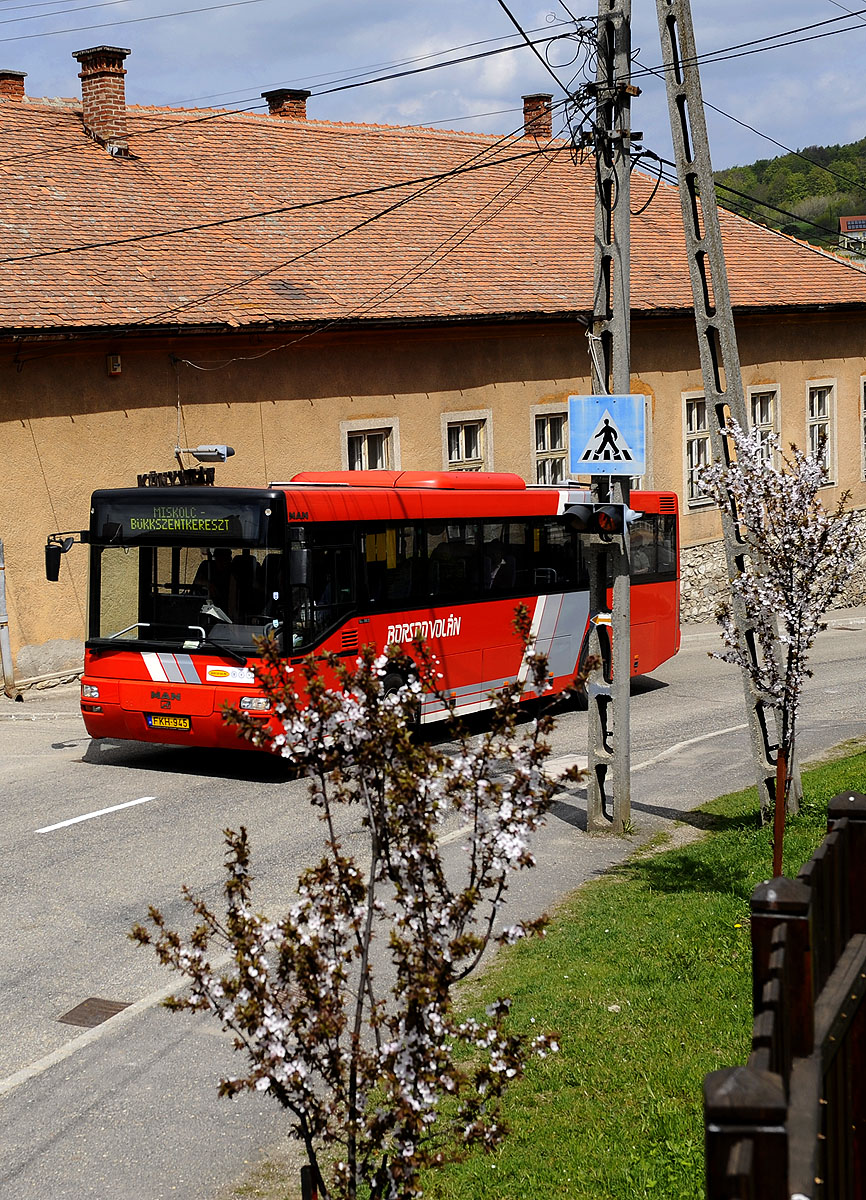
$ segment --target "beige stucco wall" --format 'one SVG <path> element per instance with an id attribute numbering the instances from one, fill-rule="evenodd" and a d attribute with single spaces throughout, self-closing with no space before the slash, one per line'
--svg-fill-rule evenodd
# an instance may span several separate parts
<path id="1" fill-rule="evenodd" d="M 77 666 L 85 627 L 86 552 L 76 547 L 64 560 L 59 584 L 44 581 L 42 550 L 47 533 L 87 526 L 89 493 L 97 487 L 134 486 L 138 472 L 173 469 L 179 397 L 182 446 L 221 441 L 235 446 L 236 456 L 216 469 L 219 484 L 262 485 L 304 470 L 336 469 L 341 466 L 341 422 L 397 421 L 403 469 L 440 469 L 443 464 L 442 413 L 488 413 L 492 423 L 492 467 L 532 478 L 532 406 L 564 404 L 568 394 L 590 391 L 586 340 L 582 325 L 517 325 L 318 336 L 266 353 L 290 338 L 227 337 L 209 340 L 92 342 L 81 348 L 28 345 L 0 352 L 0 437 L 4 482 L 0 498 L 0 537 L 5 545 L 10 630 L 19 678 Z M 861 465 L 861 378 L 866 372 L 862 320 L 819 315 L 801 319 L 769 318 L 738 323 L 745 386 L 772 382 L 781 388 L 784 440 L 804 444 L 807 379 L 836 381 L 840 487 L 851 487 L 856 506 L 866 507 Z M 683 491 L 683 393 L 702 389 L 693 324 L 681 321 L 635 321 L 632 338 L 632 389 L 650 395 L 653 413 L 651 486 Z M 713 511 L 683 511 L 683 543 L 690 546 L 719 536 Z M 112 379 L 106 370 L 106 354 L 120 353 L 123 373 Z M 204 370 L 171 360 L 189 358 Z"/>

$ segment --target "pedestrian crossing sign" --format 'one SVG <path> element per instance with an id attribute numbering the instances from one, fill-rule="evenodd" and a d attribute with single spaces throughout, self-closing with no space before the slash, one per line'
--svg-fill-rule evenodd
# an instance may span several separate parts
<path id="1" fill-rule="evenodd" d="M 643 475 L 646 469 L 645 432 L 645 395 L 570 396 L 568 400 L 569 468 L 571 475 L 619 475 L 635 477 Z"/>

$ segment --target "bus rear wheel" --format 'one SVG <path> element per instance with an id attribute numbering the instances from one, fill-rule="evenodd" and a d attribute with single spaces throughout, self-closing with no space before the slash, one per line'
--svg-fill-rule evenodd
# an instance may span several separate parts
<path id="1" fill-rule="evenodd" d="M 389 671 L 384 677 L 382 681 L 382 693 L 383 697 L 395 694 L 406 685 L 407 681 L 401 674 L 395 671 Z M 421 711 L 420 704 L 414 704 L 411 709 L 410 723 L 413 728 L 420 725 L 421 717 Z"/>

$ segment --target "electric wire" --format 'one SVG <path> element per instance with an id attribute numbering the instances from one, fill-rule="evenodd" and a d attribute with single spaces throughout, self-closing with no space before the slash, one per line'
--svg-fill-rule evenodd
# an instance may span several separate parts
<path id="1" fill-rule="evenodd" d="M 265 105 L 260 96 L 237 102 L 233 108 L 210 111 L 183 119 L 158 124 L 146 129 L 128 131 L 127 140 L 133 144 L 136 140 L 185 126 L 226 119 L 257 109 L 264 109 Z M 0 157 L 0 163 L 35 159 L 81 150 L 82 137 L 74 141 L 45 149 L 17 153 Z M 486 57 L 511 50 L 524 49 L 523 43 L 516 43 L 511 46 L 487 52 L 477 57 Z M 466 60 L 454 59 L 431 65 L 427 70 L 449 67 Z M 370 83 L 383 81 L 398 76 L 380 76 L 363 82 Z M 335 136 L 345 136 L 344 131 L 338 128 L 331 131 Z M 39 117 L 39 113 L 33 113 L 33 117 Z M 329 131 L 319 128 L 320 133 Z M 316 95 L 323 95 L 328 93 L 320 92 Z"/>
<path id="2" fill-rule="evenodd" d="M 197 362 L 185 358 L 178 360 L 201 372 L 221 370 L 237 362 L 256 361 L 273 353 L 292 347 L 337 325 L 360 315 L 368 315 L 406 289 L 444 260 L 451 253 L 498 215 L 549 168 L 553 160 L 545 155 L 537 172 L 482 221 L 468 228 L 479 215 L 514 184 L 521 173 L 533 164 L 526 164 L 467 220 L 415 263 L 364 300 L 336 317 L 287 341 L 254 355 L 237 355 L 225 360 L 201 360 Z M 447 244 L 460 234 L 464 234 L 453 245 Z"/>
<path id="3" fill-rule="evenodd" d="M 858 15 L 853 10 L 849 9 L 844 5 L 838 2 L 840 0 L 829 0 L 834 6 L 844 11 L 849 15 L 853 16 Z M 866 21 L 861 21 L 860 24 L 866 24 Z"/>
<path id="4" fill-rule="evenodd" d="M 848 20 L 852 16 L 857 17 L 866 13 L 865 7 L 840 17 L 835 17 L 778 33 L 750 40 L 727 47 L 682 58 L 679 63 L 681 67 L 697 64 L 704 65 L 726 61 L 793 45 L 801 44 L 827 37 L 852 32 L 858 25 L 829 30 L 803 38 L 793 38 L 794 34 L 821 28 L 826 25 Z M 662 63 L 653 68 L 646 68 L 630 75 L 630 79 L 640 78 L 644 73 L 650 74 L 672 68 L 673 63 Z M 792 38 L 789 41 L 778 41 L 782 38 Z"/>
<path id="5" fill-rule="evenodd" d="M 500 7 L 518 31 L 526 44 L 533 52 L 541 64 L 561 89 L 570 96 L 569 88 L 561 81 L 544 56 L 540 54 L 536 46 L 523 29 L 506 4 L 504 0 L 497 0 Z"/>
<path id="6" fill-rule="evenodd" d="M 127 18 L 112 22 L 88 25 L 58 30 L 48 30 L 37 33 L 24 34 L 0 38 L 0 43 L 9 43 L 76 32 L 80 32 L 148 22 L 180 16 L 233 8 L 266 2 L 266 0 L 225 0 L 221 3 L 205 5 L 201 7 L 160 14 L 155 14 L 134 18 Z"/>
<path id="7" fill-rule="evenodd" d="M 866 180 L 859 180 L 844 175 L 823 164 L 816 161 L 803 152 L 790 147 L 763 131 L 758 129 L 727 111 L 711 103 L 704 96 L 703 101 L 704 107 L 710 109 L 729 120 L 782 150 L 788 155 L 794 156 L 806 162 L 852 188 L 866 192 Z M 661 71 L 643 66 L 643 70 L 651 72 L 656 78 L 664 82 L 664 77 Z"/>
<path id="8" fill-rule="evenodd" d="M 172 230 L 159 231 L 151 234 L 134 235 L 128 238 L 104 240 L 99 242 L 80 244 L 76 246 L 37 252 L 28 255 L 10 256 L 0 260 L 0 262 L 9 262 L 64 253 L 70 253 L 122 244 L 130 242 L 148 240 L 152 238 L 172 235 L 225 225 L 238 223 L 281 212 L 290 211 L 295 208 L 309 207 L 318 204 L 329 203 L 339 199 L 351 199 L 362 195 L 366 195 L 379 190 L 387 190 L 397 187 L 428 183 L 440 178 L 449 178 L 453 172 L 448 172 L 440 176 L 424 177 L 414 180 L 404 181 L 398 184 L 386 185 L 382 188 L 366 190 L 358 193 L 350 193 L 343 197 L 325 198 L 321 200 L 307 203 L 300 205 L 282 206 L 276 209 L 266 210 L 252 214 L 245 214 L 239 217 L 225 218 L 212 222 L 202 222 L 188 226 L 178 227 Z M 499 0 L 499 2 L 523 36 L 525 42 L 531 46 L 533 45 L 505 6 L 503 0 Z M 217 114 L 209 113 L 192 119 L 190 123 L 202 120 L 209 120 L 230 114 L 221 112 Z M 555 73 L 550 71 L 557 83 L 573 101 L 574 97 L 570 96 L 569 88 L 565 86 Z M 558 35 L 554 38 L 548 39 L 539 39 L 539 43 L 557 41 L 574 35 Z M 499 48 L 495 51 L 486 51 L 485 55 L 502 52 L 503 50 L 521 48 L 519 45 L 505 48 Z M 436 69 L 441 66 L 453 65 L 453 62 L 432 64 L 425 69 Z M 848 186 L 856 186 L 855 181 L 839 176 Z M 158 128 L 153 130 L 140 131 L 136 136 L 145 136 L 149 133 L 157 132 Z M 648 73 L 658 76 L 658 71 L 654 68 L 642 68 Z M 167 126 L 160 127 L 161 129 L 174 128 L 179 124 L 187 122 L 174 122 Z M 812 26 L 800 27 L 803 29 L 816 27 L 830 22 L 819 22 Z M 740 43 L 740 47 L 767 40 L 769 39 L 756 39 L 754 43 Z M 258 2 L 258 0 L 235 0 L 241 3 L 249 3 Z M 751 201 L 756 204 L 763 204 L 752 196 Z M 831 18 L 832 21 L 841 20 L 846 18 Z M 34 153 L 48 153 L 51 151 L 42 151 Z M 785 148 L 781 143 L 777 143 L 781 148 Z M 787 36 L 786 33 L 774 36 Z M 376 82 L 379 80 L 370 80 L 367 82 Z M 784 213 L 784 209 L 776 211 Z M 205 11 L 203 10 L 188 10 L 192 11 Z M 812 162 L 813 160 L 806 159 L 806 161 Z M 178 15 L 176 14 L 163 14 L 167 15 Z M 733 47 L 729 49 L 735 49 L 739 47 Z M 232 110 L 232 114 L 238 110 Z M 76 142 L 76 146 L 81 144 Z M 765 205 L 763 207 L 773 207 Z"/>
<path id="9" fill-rule="evenodd" d="M 374 223 L 407 204 L 416 200 L 445 181 L 469 170 L 478 170 L 525 158 L 535 158 L 546 151 L 535 149 L 524 154 L 478 162 L 476 160 L 489 153 L 490 147 L 484 147 L 458 168 L 422 181 L 420 187 L 410 195 L 399 199 L 385 208 L 364 218 L 350 227 L 340 231 L 314 246 L 269 267 L 211 292 L 158 312 L 139 322 L 129 324 L 124 328 L 132 328 L 150 325 L 156 321 L 215 299 L 265 278 L 297 262 Z M 553 154 L 561 153 L 567 146 L 553 147 Z"/>
<path id="10" fill-rule="evenodd" d="M 858 192 L 866 193 L 866 183 L 841 174 L 811 158 L 802 152 L 792 149 L 771 136 L 743 121 L 703 98 L 704 106 L 771 143 L 784 151 L 789 155 L 799 158 Z M 716 178 L 715 185 L 749 203 L 751 207 L 746 211 L 754 212 L 758 209 L 763 208 L 802 224 L 808 225 L 820 233 L 834 237 L 838 236 L 838 230 L 832 230 L 811 220 L 774 205 L 770 202 L 740 191 Z M 643 68 L 651 71 L 657 78 L 661 74 L 652 68 Z M 658 189 L 654 189 L 653 194 L 640 213 L 647 207 Z M 646 156 L 655 159 L 659 157 L 648 151 Z"/>
<path id="11" fill-rule="evenodd" d="M 49 13 L 36 14 L 29 16 L 9 18 L 0 18 L 0 26 L 29 21 L 45 20 L 55 16 L 64 16 L 92 9 L 118 6 L 127 0 L 100 0 L 100 2 L 56 11 Z"/>
<path id="12" fill-rule="evenodd" d="M 775 212 L 801 224 L 808 225 L 817 231 L 835 238 L 838 236 L 838 231 L 819 224 L 813 221 L 743 192 L 719 181 L 715 181 L 716 191 L 720 189 L 747 203 L 749 212 L 753 213 L 762 208 Z M 654 153 L 653 151 L 644 149 L 641 153 L 641 157 L 652 158 L 662 166 L 660 173 L 664 181 L 674 187 L 678 186 L 677 168 L 675 163 Z M 746 214 L 730 208 L 734 215 L 742 216 Z M 786 237 L 793 236 L 778 230 L 772 230 Z M 672 168 L 673 174 L 663 171 L 664 167 Z M 746 217 L 756 223 L 754 217 Z M 814 249 L 823 250 L 822 246 Z"/>
<path id="13" fill-rule="evenodd" d="M 534 149 L 507 156 L 490 157 L 485 161 L 475 161 L 490 155 L 513 137 L 514 131 L 483 147 L 463 163 L 447 171 L 396 181 L 346 193 L 293 203 L 222 218 L 122 237 L 28 252 L 23 254 L 0 257 L 0 264 L 32 260 L 143 242 L 157 239 L 244 223 L 289 212 L 305 210 L 362 198 L 414 186 L 435 184 L 469 172 L 537 156 L 539 152 Z"/>
<path id="14" fill-rule="evenodd" d="M 460 65 L 524 48 L 524 44 L 519 43 L 511 46 L 501 47 L 449 60 L 443 63 L 433 63 L 371 78 L 320 89 L 312 92 L 313 97 L 329 95 L 362 87 L 375 83 L 404 78 L 438 69 L 445 66 Z M 532 48 L 538 45 L 560 40 L 572 36 L 568 34 L 558 34 L 550 37 L 526 43 Z"/>
<path id="15" fill-rule="evenodd" d="M 469 42 L 405 59 L 391 60 L 352 69 L 341 75 L 336 75 L 331 71 L 303 77 L 274 85 L 278 87 L 288 87 L 297 88 L 316 81 L 323 81 L 328 84 L 342 83 L 371 74 L 378 70 L 407 66 L 417 62 L 423 62 L 439 56 L 507 40 L 512 35 L 508 34 Z M 221 99 L 233 96 L 248 89 L 234 89 L 233 91 L 203 95 L 177 102 L 179 107 L 207 100 Z M 529 33 L 539 33 L 550 26 L 530 29 Z M 567 22 L 557 21 L 557 25 L 563 25 Z"/>

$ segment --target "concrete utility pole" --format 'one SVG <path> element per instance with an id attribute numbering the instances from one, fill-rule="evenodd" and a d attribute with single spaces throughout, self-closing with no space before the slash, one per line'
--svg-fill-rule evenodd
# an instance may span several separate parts
<path id="1" fill-rule="evenodd" d="M 745 430 L 752 424 L 745 400 L 721 235 L 689 0 L 656 0 L 672 136 L 676 162 L 712 453 L 715 459 L 730 461 L 729 442 L 723 431 L 730 416 Z M 748 670 L 743 671 L 747 716 L 762 809 L 766 811 L 775 799 L 775 752 L 778 745 L 779 711 L 756 692 Z M 735 513 L 729 509 L 722 512 L 723 539 L 729 579 L 733 580 L 741 571 L 748 552 L 737 525 Z M 753 657 L 758 653 L 757 642 L 743 606 L 734 593 L 732 597 L 733 614 Z M 798 766 L 791 763 L 791 796 L 795 805 L 802 794 Z"/>
<path id="2" fill-rule="evenodd" d="M 593 393 L 597 395 L 630 393 L 630 98 L 638 91 L 629 85 L 631 41 L 630 34 L 631 0 L 598 0 L 595 156 L 597 171 L 595 210 L 594 307 L 590 337 Z M 613 607 L 609 625 L 590 625 L 589 652 L 603 664 L 592 672 L 587 683 L 588 705 L 588 829 L 621 832 L 630 822 L 630 612 L 628 530 L 624 520 L 622 534 L 605 541 L 598 533 L 589 535 L 590 621 L 607 612 L 607 587 L 613 582 Z M 629 504 L 630 479 L 626 476 L 592 476 L 592 501 Z"/>

